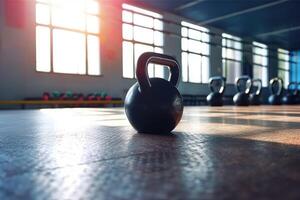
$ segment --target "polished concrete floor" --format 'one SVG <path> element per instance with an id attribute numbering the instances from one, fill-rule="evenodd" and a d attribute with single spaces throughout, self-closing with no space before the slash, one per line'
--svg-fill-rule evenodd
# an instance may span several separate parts
<path id="1" fill-rule="evenodd" d="M 300 199 L 300 106 L 261 106 L 244 108 L 230 107 L 213 108 L 205 107 L 186 107 L 182 121 L 171 135 L 159 135 L 137 134 L 128 123 L 122 108 L 110 109 L 52 109 L 9 111 L 0 111 L 0 199 L 146 199 Z"/>

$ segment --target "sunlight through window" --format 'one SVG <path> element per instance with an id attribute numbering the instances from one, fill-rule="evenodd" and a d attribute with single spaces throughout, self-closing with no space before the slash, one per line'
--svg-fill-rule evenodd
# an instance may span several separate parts
<path id="1" fill-rule="evenodd" d="M 182 40 L 181 38 L 182 48 L 182 79 L 184 82 L 203 83 L 207 83 L 209 78 L 209 50 L 210 52 L 209 45 L 209 33 L 208 35 L 209 30 L 203 27 L 196 25 L 184 21 L 180 23 L 182 24 L 181 32 Z"/>
<path id="2" fill-rule="evenodd" d="M 97 0 L 36 0 L 36 70 L 42 72 L 53 72 L 58 73 L 98 75 L 101 75 L 100 64 L 100 42 L 99 35 L 100 31 L 99 4 Z"/>
<path id="3" fill-rule="evenodd" d="M 135 78 L 135 73 L 137 61 L 140 55 L 145 52 L 150 51 L 150 52 L 163 53 L 163 47 L 164 43 L 163 38 L 163 26 L 162 17 L 160 14 L 126 4 L 123 4 L 122 20 L 123 22 L 122 28 L 123 30 L 123 78 Z M 159 77 L 164 78 L 164 67 L 159 65 L 154 65 L 156 66 L 150 64 L 148 67 L 148 73 L 150 77 Z"/>
<path id="4" fill-rule="evenodd" d="M 278 49 L 278 77 L 282 78 L 285 87 L 286 89 L 289 83 L 290 67 L 290 58 L 289 51 L 282 49 Z"/>
<path id="5" fill-rule="evenodd" d="M 223 76 L 227 78 L 227 83 L 229 83 L 234 84 L 235 82 L 236 77 L 238 77 L 242 75 L 242 47 L 241 38 L 237 37 L 224 33 L 222 35 L 222 58 L 223 72 Z"/>
<path id="6" fill-rule="evenodd" d="M 263 43 L 253 42 L 253 78 L 262 80 L 262 85 L 263 87 L 267 87 L 268 85 L 268 52 L 267 45 L 261 44 Z"/>

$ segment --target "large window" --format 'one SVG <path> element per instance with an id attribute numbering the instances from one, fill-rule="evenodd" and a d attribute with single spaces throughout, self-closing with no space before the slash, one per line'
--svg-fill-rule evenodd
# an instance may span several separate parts
<path id="1" fill-rule="evenodd" d="M 36 0 L 36 70 L 42 72 L 50 72 L 76 74 L 100 75 L 100 49 L 99 32 L 100 28 L 99 13 L 99 3 L 95 0 Z"/>
<path id="2" fill-rule="evenodd" d="M 208 29 L 184 21 L 180 24 L 182 24 L 181 34 L 182 38 L 181 40 L 182 56 L 182 79 L 184 82 L 203 83 L 207 83 L 209 78 L 209 38 Z"/>
<path id="3" fill-rule="evenodd" d="M 261 43 L 255 42 L 253 42 L 253 78 L 262 80 L 262 85 L 263 87 L 267 87 L 268 85 L 268 51 L 267 46 Z"/>
<path id="4" fill-rule="evenodd" d="M 290 72 L 290 81 L 292 82 L 296 82 L 300 83 L 300 51 L 295 51 L 291 53 L 293 54 L 292 55 L 291 60 L 292 60 Z"/>
<path id="5" fill-rule="evenodd" d="M 223 33 L 222 36 L 222 58 L 223 74 L 227 79 L 227 83 L 235 83 L 235 78 L 241 76 L 242 72 L 242 46 L 241 39 L 238 37 L 233 36 L 225 33 Z"/>
<path id="6" fill-rule="evenodd" d="M 289 83 L 290 65 L 290 60 L 289 51 L 282 49 L 278 49 L 278 77 L 282 78 L 284 82 L 284 85 L 286 88 Z"/>
<path id="7" fill-rule="evenodd" d="M 135 78 L 135 74 L 137 61 L 140 55 L 145 52 L 152 52 L 163 53 L 163 26 L 162 17 L 160 14 L 126 4 L 123 4 L 123 14 L 122 12 L 123 30 L 123 78 Z M 150 64 L 148 67 L 148 73 L 150 77 L 164 77 L 164 70 L 163 66 Z"/>

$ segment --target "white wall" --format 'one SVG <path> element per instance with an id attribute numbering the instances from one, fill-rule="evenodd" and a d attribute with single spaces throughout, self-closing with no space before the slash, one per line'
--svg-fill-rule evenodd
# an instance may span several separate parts
<path id="1" fill-rule="evenodd" d="M 101 19 L 101 66 L 102 76 L 90 76 L 36 72 L 35 67 L 35 0 L 27 0 L 27 11 L 26 24 L 24 28 L 19 28 L 9 27 L 5 24 L 4 13 L 4 0 L 0 0 L 0 28 L 1 32 L 0 39 L 0 100 L 11 100 L 22 99 L 26 97 L 39 97 L 45 90 L 50 92 L 55 90 L 62 91 L 70 90 L 76 92 L 81 92 L 85 94 L 101 90 L 106 90 L 111 95 L 117 97 L 124 97 L 126 91 L 136 80 L 122 78 L 122 42 L 121 5 L 117 6 L 105 5 L 101 4 Z M 165 53 L 175 56 L 180 63 L 181 60 L 181 42 L 179 37 L 167 35 L 165 37 Z M 211 75 L 222 75 L 222 70 L 221 47 L 215 46 L 211 46 L 211 54 L 210 58 L 211 70 Z M 209 90 L 207 84 L 181 83 L 179 85 L 180 91 L 184 94 L 208 94 Z M 180 27 L 173 24 L 165 24 L 165 31 L 177 32 L 180 36 Z M 164 13 L 164 18 L 180 23 L 183 18 L 168 13 Z M 233 86 L 228 86 L 226 94 L 234 94 L 235 90 Z M 211 41 L 221 44 L 221 37 L 211 37 Z M 219 34 L 223 33 L 220 30 L 210 27 L 210 31 Z"/>

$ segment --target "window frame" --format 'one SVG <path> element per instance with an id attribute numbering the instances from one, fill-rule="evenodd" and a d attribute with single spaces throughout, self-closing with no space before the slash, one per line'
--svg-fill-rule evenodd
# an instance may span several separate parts
<path id="1" fill-rule="evenodd" d="M 284 49 L 278 48 L 277 50 L 278 66 L 277 71 L 277 75 L 278 77 L 282 78 L 279 76 L 280 72 L 284 72 L 285 76 L 288 75 L 288 79 L 286 83 L 285 77 L 283 80 L 284 84 L 283 84 L 286 89 L 290 81 L 291 65 L 290 67 L 291 63 L 291 58 L 290 53 L 289 51 Z M 285 69 L 280 67 L 281 63 L 288 64 L 288 69 Z M 286 59 L 282 59 L 280 58 L 280 54 L 286 56 L 288 57 Z"/>
<path id="2" fill-rule="evenodd" d="M 36 29 L 39 27 L 49 28 L 50 32 L 50 71 L 42 71 L 37 69 L 37 47 L 35 46 L 36 51 L 35 52 L 35 72 L 40 73 L 57 74 L 81 76 L 93 76 L 98 77 L 103 76 L 101 61 L 101 45 L 100 34 L 101 24 L 100 15 L 101 9 L 99 1 L 95 0 L 94 2 L 98 4 L 98 9 L 99 9 L 97 14 L 87 12 L 87 5 L 85 0 L 85 8 L 82 12 L 84 15 L 85 26 L 85 30 L 81 30 L 77 29 L 54 25 L 52 23 L 52 18 L 53 8 L 61 8 L 61 6 L 53 4 L 50 2 L 48 2 L 40 0 L 36 0 L 34 1 L 35 9 L 35 41 L 36 43 L 37 33 Z M 54 70 L 53 59 L 54 55 L 53 51 L 53 40 L 54 30 L 58 30 L 67 31 L 74 33 L 79 33 L 84 34 L 85 42 L 85 73 L 81 73 L 55 72 Z M 94 36 L 98 38 L 99 42 L 98 46 L 99 50 L 99 74 L 89 74 L 89 67 L 88 62 L 89 64 L 88 57 L 89 57 L 88 50 L 88 36 Z M 49 7 L 49 24 L 45 24 L 39 23 L 37 21 L 37 12 L 36 8 L 38 4 L 44 5 Z M 87 28 L 87 17 L 89 16 L 93 16 L 98 18 L 99 20 L 99 28 L 98 33 L 93 33 L 88 31 Z"/>
<path id="3" fill-rule="evenodd" d="M 164 31 L 163 15 L 153 11 L 135 6 L 130 4 L 124 3 L 123 2 L 121 11 L 122 19 L 121 17 L 122 31 L 122 78 L 124 79 L 128 79 L 132 80 L 136 79 L 136 72 L 135 74 L 136 68 L 136 61 L 135 52 L 136 44 L 148 46 L 153 48 L 153 52 L 159 53 L 163 53 L 164 51 L 164 34 L 163 29 Z M 132 47 L 132 57 L 133 65 L 131 66 L 132 70 L 132 75 L 134 76 L 130 77 L 124 76 L 124 43 L 131 43 Z M 134 29 L 135 27 L 147 29 L 153 31 L 153 39 L 152 44 L 140 41 L 136 41 L 134 37 Z M 148 27 L 137 24 L 134 21 L 134 14 L 140 15 L 146 17 L 152 18 L 153 22 L 153 27 Z M 132 39 L 128 39 L 124 38 L 124 34 L 123 30 L 124 25 L 128 25 L 132 26 Z M 156 45 L 155 42 L 155 32 L 160 32 L 162 35 L 162 45 Z M 131 22 L 124 20 L 124 12 L 132 13 L 131 14 Z M 159 28 L 155 28 L 155 20 L 160 21 L 161 25 L 161 27 Z M 156 67 L 153 67 L 153 73 L 155 76 L 155 73 Z M 163 76 L 167 75 L 163 71 Z M 154 50 L 156 49 L 161 49 L 158 51 Z"/>
<path id="4" fill-rule="evenodd" d="M 182 22 L 181 20 L 181 64 L 182 72 L 184 67 L 183 60 L 183 54 L 186 54 L 186 81 L 184 78 L 183 72 L 181 74 L 181 78 L 182 82 L 186 83 L 201 84 L 207 84 L 209 80 L 210 74 L 210 40 L 209 29 L 205 27 L 200 26 L 183 20 Z M 189 58 L 190 54 L 192 54 L 200 57 L 200 65 L 199 82 L 189 80 L 191 79 L 189 69 L 190 71 Z M 188 45 L 190 41 L 199 42 L 202 47 L 204 47 L 201 45 L 207 45 L 207 54 L 205 54 L 205 50 L 201 48 L 198 52 L 191 50 Z M 208 79 L 206 80 L 203 79 L 203 65 L 204 61 L 203 60 L 203 56 L 208 62 L 208 73 L 207 71 Z M 198 36 L 199 34 L 199 38 L 194 38 L 190 37 L 189 33 L 190 31 L 194 31 Z M 186 41 L 187 45 L 186 49 L 183 48 L 183 42 Z M 186 34 L 184 33 L 186 30 Z M 207 38 L 207 40 L 204 39 Z"/>
<path id="5" fill-rule="evenodd" d="M 262 68 L 266 70 L 266 76 L 267 74 L 265 85 L 264 84 L 263 76 L 261 79 L 262 83 L 262 87 L 268 87 L 269 77 L 268 72 L 269 74 L 269 70 L 268 51 L 268 46 L 262 43 L 261 43 L 254 41 L 252 43 L 253 66 L 252 64 L 253 68 L 252 70 L 253 74 L 253 78 L 256 79 L 259 77 L 254 77 L 254 73 L 255 67 Z M 256 56 L 260 57 L 262 61 L 262 63 L 255 62 L 255 58 Z M 263 49 L 261 50 L 266 52 L 265 53 L 259 52 L 261 53 L 256 53 L 257 49 Z M 264 65 L 264 59 L 266 59 Z"/>
<path id="6" fill-rule="evenodd" d="M 228 62 L 231 62 L 238 63 L 240 68 L 241 74 L 242 76 L 243 72 L 243 49 L 242 38 L 226 33 L 222 33 L 222 75 L 227 78 L 227 74 L 228 69 Z M 229 58 L 227 57 L 228 53 L 228 50 L 232 50 L 235 55 L 238 52 L 240 52 L 240 59 L 233 58 L 235 59 Z M 240 46 L 240 48 L 230 47 L 232 45 L 228 45 L 228 41 L 234 42 L 234 46 L 237 44 L 241 45 Z M 233 83 L 228 81 L 228 78 L 226 84 L 231 85 L 235 85 L 234 81 Z M 224 55 L 225 53 L 225 57 Z"/>

